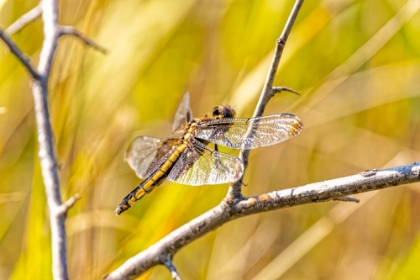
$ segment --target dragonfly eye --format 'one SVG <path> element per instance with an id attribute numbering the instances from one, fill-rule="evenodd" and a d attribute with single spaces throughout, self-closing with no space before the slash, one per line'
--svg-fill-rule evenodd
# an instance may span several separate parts
<path id="1" fill-rule="evenodd" d="M 223 106 L 219 105 L 213 108 L 213 117 L 220 118 L 233 118 L 235 115 L 236 114 L 234 110 L 229 106 Z"/>
<path id="2" fill-rule="evenodd" d="M 213 109 L 213 112 L 212 113 L 213 117 L 223 117 L 222 112 L 222 106 L 218 105 L 219 106 L 215 106 Z"/>

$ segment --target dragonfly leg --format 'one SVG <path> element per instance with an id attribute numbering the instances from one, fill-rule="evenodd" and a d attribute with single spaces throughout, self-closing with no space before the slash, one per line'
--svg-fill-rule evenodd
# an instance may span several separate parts
<path id="1" fill-rule="evenodd" d="M 218 149 L 218 145 L 216 144 L 214 144 L 214 150 L 217 152 L 215 158 L 215 164 L 216 168 L 227 171 L 228 173 L 229 169 L 225 166 L 224 166 L 221 160 L 219 154 L 220 156 Z"/>
<path id="2" fill-rule="evenodd" d="M 224 140 L 222 141 L 229 144 L 225 146 L 229 147 L 234 147 L 237 145 L 234 145 L 224 134 L 222 138 Z"/>

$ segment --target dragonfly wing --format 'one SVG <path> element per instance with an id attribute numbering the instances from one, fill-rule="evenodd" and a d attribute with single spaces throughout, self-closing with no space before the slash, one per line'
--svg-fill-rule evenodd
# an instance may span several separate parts
<path id="1" fill-rule="evenodd" d="M 273 145 L 298 135 L 303 130 L 303 124 L 299 118 L 292 114 L 286 113 L 253 118 L 247 119 L 242 119 L 226 118 L 214 119 L 200 123 L 197 126 L 195 137 L 201 139 L 234 149 L 252 149 L 265 146 Z M 253 137 L 247 137 L 247 131 L 251 126 Z"/>
<path id="2" fill-rule="evenodd" d="M 212 184 L 219 184 L 237 181 L 241 176 L 243 172 L 243 165 L 240 159 L 234 156 L 212 150 L 202 143 L 192 138 L 187 147 L 179 157 L 167 177 L 168 180 L 182 184 L 194 186 Z"/>
<path id="3" fill-rule="evenodd" d="M 138 177 L 143 179 L 146 178 L 164 162 L 168 156 L 164 157 L 171 151 L 172 147 L 178 144 L 179 139 L 159 139 L 151 137 L 145 136 L 141 136 L 134 139 L 127 150 L 124 159 L 129 165 L 136 173 Z"/>
<path id="4" fill-rule="evenodd" d="M 183 97 L 180 103 L 176 112 L 174 121 L 173 126 L 173 132 L 175 133 L 179 133 L 183 131 L 183 130 L 192 119 L 192 111 L 190 107 L 190 96 L 189 92 L 186 92 Z"/>

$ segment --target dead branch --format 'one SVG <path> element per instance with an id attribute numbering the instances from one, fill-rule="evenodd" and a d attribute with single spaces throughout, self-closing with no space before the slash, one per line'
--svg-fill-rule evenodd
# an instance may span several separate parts
<path id="1" fill-rule="evenodd" d="M 56 156 L 54 151 L 53 134 L 51 126 L 48 102 L 48 85 L 53 58 L 57 47 L 57 42 L 59 37 L 64 34 L 62 30 L 70 30 L 70 27 L 61 27 L 58 23 L 58 0 L 42 0 L 39 5 L 18 20 L 7 29 L 10 34 L 16 32 L 30 22 L 37 18 L 42 12 L 42 18 L 44 25 L 44 37 L 37 70 L 33 68 L 28 59 L 6 34 L 4 31 L 0 30 L 0 38 L 4 41 L 11 51 L 21 62 L 33 78 L 31 85 L 34 99 L 34 106 L 36 119 L 39 148 L 38 156 L 39 156 L 49 211 L 52 245 L 52 269 L 54 279 L 68 279 L 66 240 L 65 223 L 65 217 L 68 210 L 80 196 L 76 195 L 63 204 L 60 195 Z M 87 44 L 97 48 L 97 45 L 93 45 L 91 40 L 73 31 L 74 35 L 80 38 Z"/>
<path id="2" fill-rule="evenodd" d="M 355 175 L 307 185 L 295 188 L 276 191 L 242 199 L 233 203 L 229 203 L 226 199 L 217 206 L 174 231 L 144 251 L 133 257 L 126 262 L 116 270 L 107 275 L 105 279 L 133 279 L 154 266 L 162 263 L 159 256 L 166 255 L 172 256 L 183 247 L 207 233 L 228 222 L 238 218 L 258 213 L 289 207 L 318 202 L 324 202 L 345 196 L 387 188 L 416 182 L 420 182 L 420 162 L 416 162 L 411 164 L 382 170 L 375 170 L 374 174 L 363 172 Z"/>

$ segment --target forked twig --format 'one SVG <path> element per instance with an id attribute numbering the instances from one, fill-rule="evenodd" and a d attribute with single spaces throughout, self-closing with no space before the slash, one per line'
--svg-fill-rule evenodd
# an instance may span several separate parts
<path id="1" fill-rule="evenodd" d="M 53 58 L 57 47 L 57 41 L 60 36 L 64 34 L 72 34 L 81 39 L 87 44 L 103 51 L 105 50 L 99 47 L 90 40 L 69 27 L 61 27 L 58 23 L 58 7 L 57 0 L 42 0 L 39 5 L 23 16 L 7 29 L 10 34 L 18 31 L 28 23 L 35 19 L 42 14 L 44 26 L 44 38 L 37 69 L 30 64 L 29 60 L 7 35 L 3 30 L 0 30 L 0 38 L 4 41 L 11 51 L 21 62 L 31 75 L 33 79 L 31 86 L 33 92 L 39 148 L 39 156 L 49 211 L 52 245 L 52 264 L 53 278 L 57 280 L 62 279 L 68 279 L 65 221 L 65 217 L 69 208 L 71 208 L 79 197 L 79 195 L 72 196 L 67 202 L 63 203 L 60 195 L 56 156 L 54 152 L 53 135 L 50 120 L 48 101 L 48 85 Z"/>

